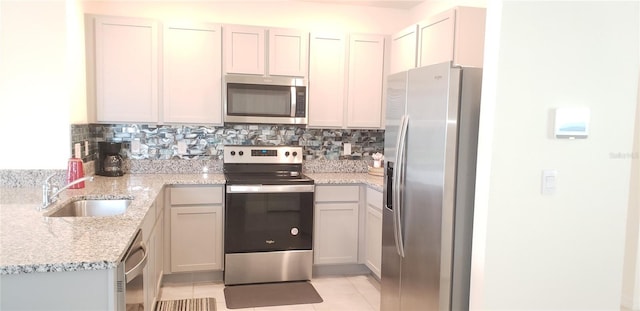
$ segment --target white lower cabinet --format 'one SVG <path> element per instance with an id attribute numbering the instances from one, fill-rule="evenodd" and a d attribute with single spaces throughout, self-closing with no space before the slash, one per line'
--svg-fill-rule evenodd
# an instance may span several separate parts
<path id="1" fill-rule="evenodd" d="M 365 264 L 379 279 L 381 276 L 381 263 L 382 241 L 382 203 L 383 205 L 382 193 L 371 188 L 367 188 L 366 199 L 365 238 Z"/>
<path id="2" fill-rule="evenodd" d="M 171 272 L 185 272 L 200 271 L 223 270 L 223 206 L 224 190 L 222 186 L 172 186 L 170 189 L 171 193 L 170 222 L 170 264 Z"/>
<path id="3" fill-rule="evenodd" d="M 314 264 L 354 264 L 358 262 L 359 205 L 360 189 L 359 185 L 317 185 L 315 194 L 316 200 L 315 204 L 314 223 Z"/>

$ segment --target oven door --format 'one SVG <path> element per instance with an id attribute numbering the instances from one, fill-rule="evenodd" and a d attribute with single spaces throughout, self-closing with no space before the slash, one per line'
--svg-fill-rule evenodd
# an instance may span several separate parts
<path id="1" fill-rule="evenodd" d="M 226 185 L 225 226 L 225 254 L 242 253 L 297 250 L 312 250 L 314 188 L 313 183 L 305 185 Z"/>

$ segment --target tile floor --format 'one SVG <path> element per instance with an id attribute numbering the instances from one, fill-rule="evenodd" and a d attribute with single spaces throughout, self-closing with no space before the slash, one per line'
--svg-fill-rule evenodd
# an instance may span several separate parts
<path id="1" fill-rule="evenodd" d="M 379 311 L 380 285 L 378 281 L 371 276 L 363 275 L 356 276 L 323 276 L 311 279 L 311 283 L 323 299 L 322 303 L 315 304 L 279 306 L 259 308 L 233 309 L 227 309 L 223 290 L 225 285 L 221 282 L 217 282 L 182 284 L 166 284 L 161 287 L 160 300 L 211 297 L 216 298 L 217 311 L 229 310 L 256 311 L 324 311 L 333 310 L 338 311 L 342 310 L 357 311 Z"/>

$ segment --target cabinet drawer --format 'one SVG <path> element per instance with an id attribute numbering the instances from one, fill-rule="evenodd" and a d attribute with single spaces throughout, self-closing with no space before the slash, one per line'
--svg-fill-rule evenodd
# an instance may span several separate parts
<path id="1" fill-rule="evenodd" d="M 326 186 L 316 186 L 315 194 L 317 202 L 342 202 L 349 201 L 347 202 L 359 201 L 359 186 L 354 185 Z"/>
<path id="2" fill-rule="evenodd" d="M 366 196 L 367 204 L 368 205 L 373 207 L 379 210 L 382 210 L 383 199 L 383 195 L 382 192 L 369 188 L 367 188 Z"/>
<path id="3" fill-rule="evenodd" d="M 171 189 L 171 205 L 198 204 L 222 204 L 224 198 L 222 186 L 173 186 Z"/>

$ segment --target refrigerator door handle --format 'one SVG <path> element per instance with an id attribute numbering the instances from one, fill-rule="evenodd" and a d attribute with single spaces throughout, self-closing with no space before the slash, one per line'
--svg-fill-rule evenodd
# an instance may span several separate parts
<path id="1" fill-rule="evenodd" d="M 398 217 L 400 205 L 400 194 L 399 188 L 401 161 L 402 161 L 400 149 L 402 145 L 401 142 L 401 134 L 404 127 L 405 120 L 405 116 L 403 115 L 400 120 L 400 124 L 398 134 L 396 141 L 396 163 L 395 168 L 393 171 L 392 199 L 393 213 L 392 215 L 393 219 L 393 226 L 394 240 L 397 254 L 402 257 L 403 256 L 399 245 L 400 244 L 399 239 L 398 228 L 399 226 L 398 221 Z"/>
<path id="2" fill-rule="evenodd" d="M 394 207 L 393 211 L 394 235 L 398 255 L 404 258 L 405 256 L 404 245 L 403 226 L 402 222 L 403 204 L 404 183 L 406 168 L 405 162 L 406 156 L 406 138 L 409 121 L 409 115 L 404 115 L 401 120 L 399 135 L 397 142 L 397 165 L 394 171 L 393 203 Z"/>

